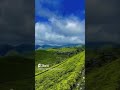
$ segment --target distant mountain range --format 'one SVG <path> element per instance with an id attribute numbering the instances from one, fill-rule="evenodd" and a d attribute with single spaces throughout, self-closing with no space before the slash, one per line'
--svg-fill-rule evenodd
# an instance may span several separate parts
<path id="1" fill-rule="evenodd" d="M 27 52 L 39 49 L 43 49 L 54 48 L 69 47 L 74 46 L 79 46 L 84 44 L 75 44 L 61 45 L 37 45 L 23 44 L 17 45 L 15 46 L 6 44 L 4 45 L 0 45 L 0 56 L 2 56 L 6 54 L 10 51 L 15 51 L 19 53 L 20 53 L 24 54 L 22 53 Z M 88 42 L 85 44 L 86 48 L 100 48 L 104 46 L 106 46 L 119 47 L 120 45 L 116 43 L 106 42 Z"/>
<path id="2" fill-rule="evenodd" d="M 68 47 L 75 46 L 79 46 L 83 44 L 69 44 L 67 45 L 35 45 L 35 49 L 37 50 L 38 49 L 42 49 L 55 48 Z"/>
<path id="3" fill-rule="evenodd" d="M 0 56 L 3 56 L 12 51 L 13 52 L 14 51 L 18 53 L 23 54 L 27 52 L 36 50 L 37 49 L 42 49 L 55 48 L 68 47 L 74 46 L 78 46 L 80 44 L 76 44 L 62 45 L 35 45 L 25 44 L 15 45 L 17 46 L 11 45 L 6 44 L 4 45 L 0 45 Z"/>

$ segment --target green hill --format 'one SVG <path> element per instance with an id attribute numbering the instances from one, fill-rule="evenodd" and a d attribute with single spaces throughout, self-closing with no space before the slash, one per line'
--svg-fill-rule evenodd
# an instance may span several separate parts
<path id="1" fill-rule="evenodd" d="M 120 83 L 120 69 L 119 71 L 120 67 L 120 59 L 118 59 L 113 61 L 109 63 L 108 63 L 101 67 L 96 68 L 87 74 L 86 75 L 87 79 L 86 77 L 87 84 L 86 82 L 86 87 L 90 87 L 86 90 L 120 90 L 120 85 L 119 87 Z"/>
<path id="2" fill-rule="evenodd" d="M 65 60 L 63 60 L 59 63 L 50 67 L 49 69 L 45 70 L 39 74 L 36 74 L 35 79 L 35 84 L 36 90 L 72 90 L 70 89 L 75 90 L 79 90 L 81 88 L 82 90 L 84 83 L 84 72 L 83 74 L 84 68 L 85 53 L 84 51 L 80 53 L 79 53 L 76 55 L 74 55 L 70 57 Z M 53 59 L 54 58 L 57 58 L 53 56 L 55 56 L 54 52 L 43 51 L 41 54 L 42 55 L 48 55 L 46 56 L 41 56 L 41 58 L 49 59 L 50 60 L 44 61 L 42 62 L 46 63 L 47 61 L 50 62 L 51 62 L 51 60 L 55 61 L 54 60 L 56 59 Z M 52 58 L 49 58 L 50 57 L 54 57 Z M 67 56 L 66 54 L 65 58 Z M 38 57 L 37 58 L 38 60 Z"/>
<path id="3" fill-rule="evenodd" d="M 56 64 L 60 63 L 65 60 L 73 56 L 82 51 L 84 50 L 80 47 L 66 47 L 64 48 L 53 48 L 45 50 L 36 50 L 35 57 L 35 73 L 39 73 L 42 71 L 38 69 L 38 65 L 39 63 L 44 64 L 49 64 L 50 67 Z"/>
<path id="4" fill-rule="evenodd" d="M 120 90 L 120 69 L 119 71 L 120 67 L 120 56 L 119 58 L 120 52 L 119 54 L 120 50 L 119 47 L 118 47 L 104 46 L 106 47 L 102 47 L 98 49 L 93 49 L 95 50 L 91 49 L 89 50 L 87 49 L 86 55 L 87 53 L 86 62 L 86 90 Z"/>
<path id="5" fill-rule="evenodd" d="M 58 54 L 54 51 L 53 51 L 40 50 L 36 51 L 36 52 L 35 56 L 36 54 L 35 59 L 35 73 L 39 73 L 42 71 L 38 69 L 38 65 L 39 63 L 44 64 L 49 64 L 49 66 L 52 66 L 61 62 L 68 58 L 69 58 L 69 56 L 65 54 Z"/>

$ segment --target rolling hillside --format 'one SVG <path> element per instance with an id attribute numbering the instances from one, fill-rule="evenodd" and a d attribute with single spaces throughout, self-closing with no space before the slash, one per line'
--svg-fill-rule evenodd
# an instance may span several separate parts
<path id="1" fill-rule="evenodd" d="M 69 47 L 71 48 L 67 47 L 68 48 L 64 47 L 65 48 L 53 48 L 45 50 L 36 50 L 35 57 L 35 72 L 38 73 L 42 71 L 38 69 L 38 64 L 40 63 L 45 64 L 49 64 L 50 67 L 56 64 L 60 63 L 65 60 L 71 57 L 84 50 L 82 47 Z"/>
<path id="2" fill-rule="evenodd" d="M 84 81 L 85 83 L 84 78 L 85 80 L 84 74 L 85 52 L 86 51 L 78 52 L 77 51 L 69 56 L 68 54 L 71 54 L 67 52 L 69 51 L 70 53 L 72 50 L 74 51 L 72 48 L 71 50 L 65 49 L 61 49 L 65 52 L 60 53 L 59 52 L 59 51 L 61 52 L 61 50 L 53 50 L 41 51 L 36 51 L 36 68 L 37 70 L 37 64 L 41 61 L 42 63 L 46 64 L 46 63 L 51 65 L 48 69 L 44 70 L 39 70 L 41 71 L 36 70 L 35 83 L 35 86 L 36 90 L 81 90 L 79 89 L 83 90 L 84 88 Z M 58 59 L 59 61 L 59 62 L 57 61 Z M 42 55 L 37 55 L 40 54 Z M 39 59 L 40 57 L 40 60 Z"/>
<path id="3" fill-rule="evenodd" d="M 120 59 L 118 59 L 111 62 L 112 63 L 107 63 L 107 64 L 101 67 L 97 68 L 96 68 L 90 72 L 86 75 L 87 79 L 86 77 L 87 84 L 86 82 L 86 87 L 90 87 L 86 89 L 89 90 L 120 90 L 120 85 L 119 87 L 120 83 L 120 69 L 119 71 L 120 67 Z"/>
<path id="4" fill-rule="evenodd" d="M 86 51 L 87 56 L 86 59 L 86 90 L 120 90 L 120 69 L 119 71 L 120 67 L 120 59 L 119 54 L 120 56 L 120 51 L 119 47 L 114 46 L 110 47 L 112 46 L 103 46 L 100 48 L 92 50 L 94 49 L 92 49 L 88 50 L 87 48 L 88 51 Z"/>

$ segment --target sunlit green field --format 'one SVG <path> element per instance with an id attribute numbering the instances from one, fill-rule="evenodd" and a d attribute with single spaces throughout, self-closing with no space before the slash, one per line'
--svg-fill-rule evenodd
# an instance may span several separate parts
<path id="1" fill-rule="evenodd" d="M 85 79 L 84 74 L 85 55 L 85 51 L 84 50 L 77 52 L 75 52 L 78 49 L 68 48 L 63 48 L 61 49 L 56 50 L 54 49 L 44 50 L 40 50 L 36 51 L 36 65 L 35 72 L 36 70 L 35 82 L 35 86 L 36 90 L 81 90 L 79 89 L 83 90 L 84 88 Z M 40 70 L 37 66 L 38 63 L 49 64 L 50 64 L 50 66 L 49 68 Z M 74 52 L 70 56 L 69 54 L 68 56 L 69 52 Z M 58 52 L 65 52 L 63 53 L 56 53 Z M 66 51 L 67 53 L 67 54 L 65 53 Z"/>

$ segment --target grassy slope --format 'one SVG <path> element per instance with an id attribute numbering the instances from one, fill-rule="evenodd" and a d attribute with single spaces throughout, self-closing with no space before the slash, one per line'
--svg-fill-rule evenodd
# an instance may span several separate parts
<path id="1" fill-rule="evenodd" d="M 35 59 L 35 73 L 37 74 L 41 72 L 41 70 L 39 70 L 37 65 L 40 63 L 43 64 L 50 64 L 48 65 L 52 66 L 61 62 L 67 59 L 76 54 L 76 53 L 73 52 L 78 51 L 76 50 L 81 49 L 81 47 L 69 47 L 71 48 L 67 47 L 69 48 L 66 47 L 64 48 L 58 48 L 43 50 L 36 50 Z M 73 54 L 69 55 L 67 54 L 70 53 L 72 52 Z"/>
<path id="2" fill-rule="evenodd" d="M 53 48 L 45 50 L 36 50 L 35 57 L 35 61 L 36 59 L 35 63 L 37 64 L 40 63 L 45 64 L 49 64 L 53 65 L 57 63 L 59 63 L 65 59 L 69 58 L 71 56 L 77 54 L 75 53 L 77 50 L 81 50 L 78 52 L 83 51 L 82 47 L 78 46 L 80 47 L 72 47 L 58 48 L 54 48 L 53 50 Z M 72 53 L 70 52 L 74 53 L 69 56 L 67 53 Z M 61 54 L 58 54 L 59 53 Z"/>
<path id="3" fill-rule="evenodd" d="M 87 84 L 86 82 L 86 87 L 90 87 L 85 89 L 90 90 L 120 90 L 120 85 L 119 87 L 120 83 L 120 59 L 116 59 L 118 60 L 115 60 L 111 62 L 106 64 L 100 68 L 101 67 L 97 68 L 96 68 L 87 74 L 86 75 L 87 79 L 86 77 Z"/>
<path id="4" fill-rule="evenodd" d="M 41 70 L 39 70 L 37 65 L 40 63 L 43 64 L 50 64 L 48 65 L 52 66 L 63 61 L 68 58 L 69 58 L 68 55 L 60 54 L 59 55 L 55 53 L 57 52 L 53 51 L 49 51 L 43 50 L 38 50 L 37 52 L 36 50 L 35 63 L 35 72 L 36 74 L 41 72 Z"/>
<path id="5" fill-rule="evenodd" d="M 35 61 L 36 64 L 40 63 L 45 64 L 56 64 L 58 60 L 59 63 L 59 60 L 63 60 L 63 58 L 67 58 L 69 56 L 62 54 L 64 55 L 59 55 L 57 54 L 53 51 L 39 50 L 35 52 L 37 53 L 36 54 L 35 58 L 36 62 Z"/>
<path id="6" fill-rule="evenodd" d="M 62 62 L 61 63 L 51 67 L 51 69 L 41 74 L 36 76 L 35 78 L 36 82 L 35 84 L 36 86 L 36 90 L 70 90 L 70 87 L 71 89 L 76 82 L 77 82 L 78 78 L 81 78 L 81 82 L 83 78 L 84 79 L 81 75 L 82 74 L 81 72 L 84 66 L 85 54 L 85 52 L 81 52 L 83 53 L 80 53 Z"/>

